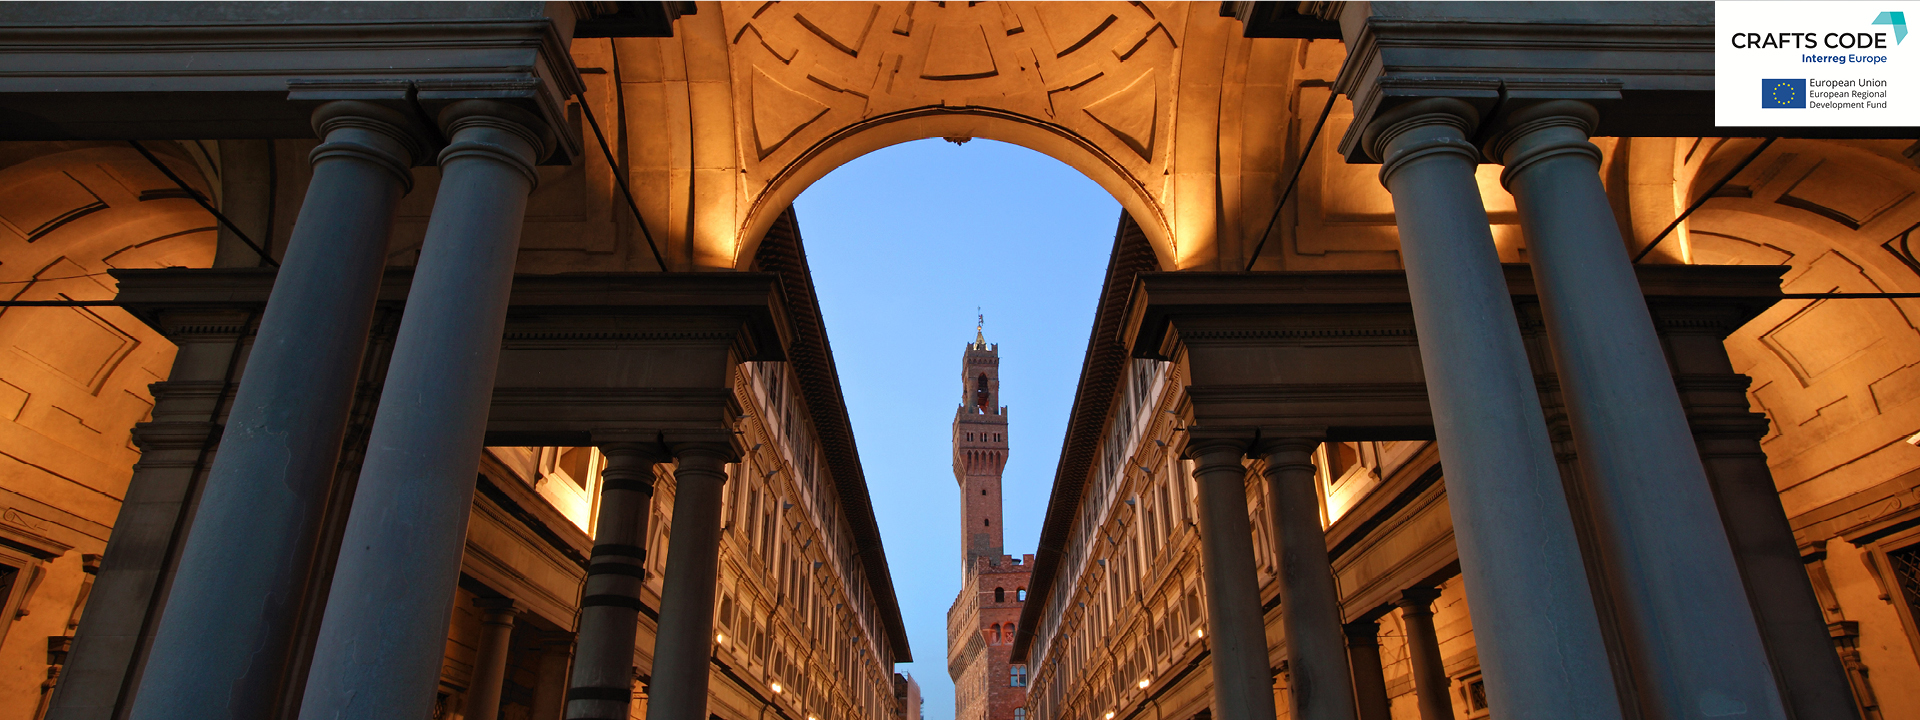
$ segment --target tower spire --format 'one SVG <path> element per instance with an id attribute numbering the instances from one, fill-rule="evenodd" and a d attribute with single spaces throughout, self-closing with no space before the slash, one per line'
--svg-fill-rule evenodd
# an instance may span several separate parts
<path id="1" fill-rule="evenodd" d="M 966 567 L 971 568 L 978 558 L 997 564 L 1003 555 L 1001 488 L 1002 474 L 1007 458 L 1008 411 L 999 402 L 999 354 L 996 346 L 984 343 L 983 316 L 976 330 L 977 341 L 967 346 L 962 358 L 961 395 L 953 426 L 953 470 L 963 501 L 963 536 Z"/>
<path id="2" fill-rule="evenodd" d="M 983 333 L 984 321 L 984 315 L 977 306 L 976 346 L 984 346 L 984 337 Z"/>

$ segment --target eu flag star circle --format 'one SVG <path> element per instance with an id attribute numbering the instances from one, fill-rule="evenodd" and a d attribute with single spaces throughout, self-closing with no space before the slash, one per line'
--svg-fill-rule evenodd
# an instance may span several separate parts
<path id="1" fill-rule="evenodd" d="M 1805 108 L 1805 79 L 1762 79 L 1761 108 Z"/>

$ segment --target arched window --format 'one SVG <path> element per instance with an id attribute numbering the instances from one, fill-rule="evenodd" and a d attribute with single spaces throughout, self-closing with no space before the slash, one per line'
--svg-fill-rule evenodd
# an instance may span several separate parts
<path id="1" fill-rule="evenodd" d="M 996 587 L 994 591 L 995 599 L 995 603 L 1005 602 L 1005 591 L 1003 587 Z"/>
<path id="2" fill-rule="evenodd" d="M 1017 665 L 1010 668 L 1010 687 L 1022 687 L 1026 686 L 1026 667 Z"/>
<path id="3" fill-rule="evenodd" d="M 986 632 L 987 638 L 989 644 L 999 644 L 1001 639 L 1001 633 L 999 624 L 991 624 Z"/>
<path id="4" fill-rule="evenodd" d="M 1026 712 L 1025 708 L 1014 708 L 1014 720 L 1025 720 L 1026 716 Z"/>
<path id="5" fill-rule="evenodd" d="M 1023 602 L 1026 600 L 1027 592 L 1026 588 L 1019 588 L 1016 592 L 1016 600 Z"/>
<path id="6" fill-rule="evenodd" d="M 989 383 L 987 375 L 983 373 L 978 376 L 976 383 L 974 404 L 983 411 L 986 410 L 989 402 Z"/>

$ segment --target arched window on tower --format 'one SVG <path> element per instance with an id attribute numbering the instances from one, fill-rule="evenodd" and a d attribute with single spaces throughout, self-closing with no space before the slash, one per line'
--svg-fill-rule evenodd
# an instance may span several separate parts
<path id="1" fill-rule="evenodd" d="M 1027 590 L 1024 588 L 1019 588 L 1016 592 L 1016 600 L 1023 602 L 1027 599 Z"/>
<path id="2" fill-rule="evenodd" d="M 990 411 L 988 407 L 989 399 L 989 383 L 987 375 L 983 373 L 977 377 L 975 389 L 975 406 L 984 413 Z"/>
<path id="3" fill-rule="evenodd" d="M 996 587 L 994 591 L 995 599 L 995 603 L 1005 602 L 1005 591 L 1003 587 Z"/>

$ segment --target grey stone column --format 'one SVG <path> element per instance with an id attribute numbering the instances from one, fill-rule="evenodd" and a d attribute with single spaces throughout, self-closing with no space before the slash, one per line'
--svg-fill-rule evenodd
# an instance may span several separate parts
<path id="1" fill-rule="evenodd" d="M 439 117 L 451 142 L 440 155 L 442 179 L 394 349 L 346 529 L 308 679 L 300 716 L 309 720 L 422 717 L 430 714 L 461 562 L 524 211 L 536 178 L 534 163 L 552 147 L 552 134 L 535 116 L 498 102 L 467 100 L 452 104 Z"/>
<path id="2" fill-rule="evenodd" d="M 470 682 L 464 716 L 465 720 L 498 720 L 502 691 L 505 680 L 513 627 L 519 610 L 511 598 L 476 598 L 473 603 L 482 613 L 475 663 Z"/>
<path id="3" fill-rule="evenodd" d="M 1213 716 L 1219 720 L 1270 720 L 1275 717 L 1273 694 L 1273 671 L 1269 664 L 1264 618 L 1260 598 L 1245 496 L 1246 471 L 1241 461 L 1247 449 L 1243 441 L 1205 437 L 1204 431 L 1198 431 L 1184 452 L 1198 462 L 1194 472 L 1198 488 L 1198 522 L 1201 535 L 1201 555 L 1207 607 L 1207 631 L 1213 666 Z"/>
<path id="4" fill-rule="evenodd" d="M 1254 452 L 1263 455 L 1275 545 L 1280 556 L 1279 593 L 1291 681 L 1290 720 L 1355 720 L 1357 712 L 1339 599 L 1332 574 L 1320 512 L 1312 454 L 1322 437 L 1304 435 L 1263 439 Z"/>
<path id="5" fill-rule="evenodd" d="M 1378 623 L 1375 619 L 1350 623 L 1344 626 L 1347 642 L 1347 651 L 1352 674 L 1358 720 L 1391 720 L 1391 701 L 1387 690 L 1378 637 Z"/>
<path id="6" fill-rule="evenodd" d="M 724 466 L 740 458 L 739 450 L 724 442 L 679 443 L 671 447 L 675 460 L 675 499 L 663 582 L 660 614 L 654 649 L 647 712 L 647 720 L 706 720 L 710 666 L 713 644 L 714 600 L 718 569 L 723 489 L 727 478 Z"/>
<path id="7" fill-rule="evenodd" d="M 647 526 L 654 496 L 653 464 L 664 460 L 664 451 L 656 445 L 633 443 L 610 443 L 599 446 L 609 462 L 602 475 L 601 500 L 592 553 L 579 615 L 578 645 L 566 696 L 566 717 L 572 720 L 627 720 L 632 700 L 633 667 L 641 592 L 645 584 Z"/>
<path id="8" fill-rule="evenodd" d="M 136 720 L 269 717 L 277 706 L 298 615 L 370 325 L 396 205 L 411 183 L 410 167 L 424 152 L 401 113 L 367 103 L 334 101 L 318 109 L 313 122 L 325 141 L 311 152 L 314 173 L 193 520 L 131 713 Z"/>
<path id="9" fill-rule="evenodd" d="M 1364 133 L 1368 150 L 1383 161 L 1381 180 L 1392 193 L 1422 358 L 1462 570 L 1466 583 L 1490 702 L 1503 717 L 1617 720 L 1621 713 L 1585 571 L 1537 393 L 1474 174 L 1479 155 L 1469 141 L 1478 113 L 1458 99 L 1427 99 L 1404 105 L 1375 120 Z"/>
<path id="10" fill-rule="evenodd" d="M 1445 670 L 1433 618 L 1432 602 L 1441 594 L 1434 588 L 1413 588 L 1401 591 L 1394 602 L 1401 612 L 1406 631 L 1406 640 L 1418 707 L 1421 720 L 1453 720 L 1453 711 L 1449 693 L 1450 679 Z"/>
<path id="11" fill-rule="evenodd" d="M 1718 510 L 1659 341 L 1598 174 L 1600 153 L 1587 139 L 1599 116 L 1590 105 L 1554 100 L 1523 109 L 1509 117 L 1489 148 L 1507 167 L 1501 176 L 1519 208 L 1544 318 L 1612 591 L 1617 603 L 1637 693 L 1653 717 L 1783 718 L 1786 714 Z"/>
<path id="12" fill-rule="evenodd" d="M 165 598 L 166 578 L 172 571 L 195 493 L 204 481 L 211 440 L 249 336 L 253 314 L 237 310 L 170 312 L 161 317 L 177 350 L 168 380 L 150 386 L 154 400 L 150 421 L 135 425 L 132 435 L 141 452 L 115 521 L 95 583 L 87 598 L 69 655 L 49 701 L 48 719 L 57 720 L 105 720 L 114 716 L 120 696 L 138 677 L 138 669 Z"/>

